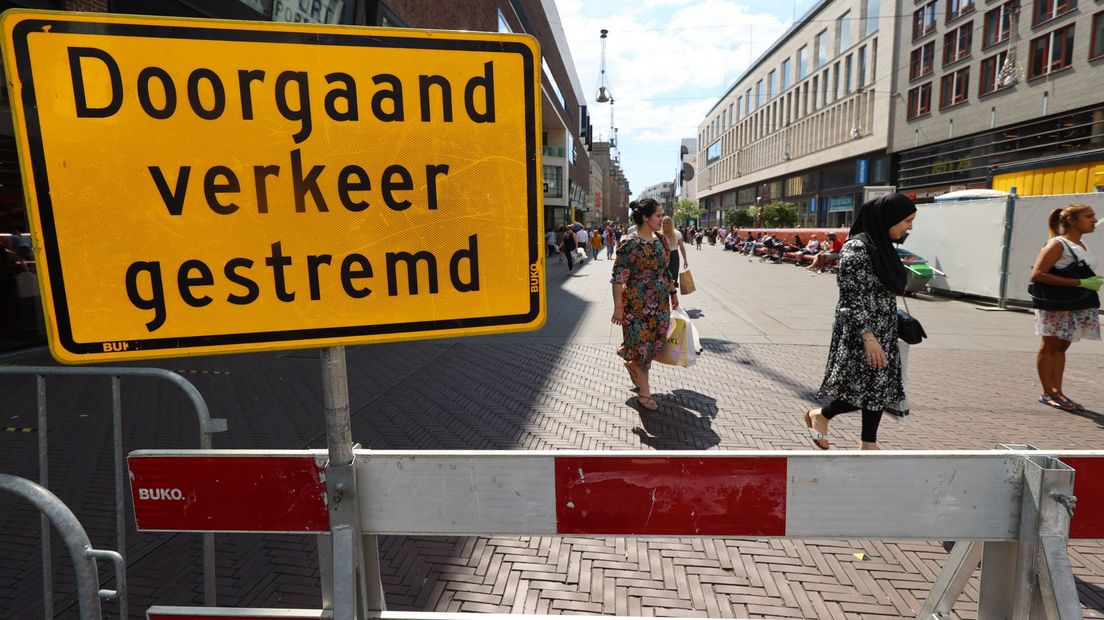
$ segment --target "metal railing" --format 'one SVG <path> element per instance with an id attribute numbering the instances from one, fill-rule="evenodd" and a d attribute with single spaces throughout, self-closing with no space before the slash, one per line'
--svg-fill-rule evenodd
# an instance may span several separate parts
<path id="1" fill-rule="evenodd" d="M 77 368 L 34 366 L 0 366 L 0 376 L 32 376 L 36 378 L 37 402 L 39 485 L 49 488 L 47 427 L 48 429 L 46 377 L 111 377 L 113 428 L 116 546 L 123 553 L 126 548 L 126 496 L 129 487 L 122 441 L 122 398 L 121 377 L 164 379 L 179 387 L 191 402 L 195 410 L 200 430 L 199 449 L 209 450 L 212 446 L 211 434 L 228 430 L 226 419 L 211 418 L 207 404 L 195 386 L 177 373 L 159 368 Z M 44 617 L 53 618 L 53 612 L 50 525 L 44 513 L 41 520 L 43 585 L 44 591 Z M 214 546 L 213 534 L 203 534 L 204 601 L 207 606 L 216 605 Z"/>
<path id="2" fill-rule="evenodd" d="M 46 535 L 49 536 L 49 524 L 53 525 L 64 540 L 73 563 L 77 581 L 78 599 L 81 620 L 101 620 L 100 599 L 118 601 L 120 619 L 128 617 L 125 561 L 119 552 L 93 549 L 86 532 L 71 510 L 55 495 L 45 488 L 25 479 L 0 473 L 0 491 L 5 491 L 24 498 L 38 509 L 46 525 Z M 96 559 L 108 559 L 115 565 L 116 590 L 100 590 Z M 43 617 L 53 618 L 52 613 Z"/>

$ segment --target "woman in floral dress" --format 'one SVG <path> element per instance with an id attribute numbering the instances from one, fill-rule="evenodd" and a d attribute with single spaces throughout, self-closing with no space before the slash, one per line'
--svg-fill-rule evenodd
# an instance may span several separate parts
<path id="1" fill-rule="evenodd" d="M 653 359 L 665 343 L 670 323 L 670 310 L 679 307 L 676 288 L 668 273 L 670 248 L 660 232 L 663 210 L 654 199 L 644 199 L 630 203 L 630 213 L 637 228 L 635 233 L 622 237 L 617 248 L 611 281 L 614 302 L 613 323 L 623 327 L 623 342 L 618 351 L 638 391 L 637 402 L 648 410 L 657 410 L 659 406 L 651 394 L 648 372 Z"/>
<path id="2" fill-rule="evenodd" d="M 830 420 L 839 414 L 862 409 L 861 449 L 878 449 L 877 433 L 884 407 L 904 399 L 898 345 L 896 295 L 903 294 L 907 279 L 907 273 L 893 245 L 904 240 L 915 218 L 916 208 L 909 198 L 901 194 L 891 194 L 868 201 L 861 206 L 847 241 L 840 251 L 838 282 L 839 296 L 825 374 L 817 398 L 833 397 L 833 401 L 825 407 L 806 411 L 804 416 L 810 437 L 818 448 L 827 450 L 829 446 L 827 433 Z"/>

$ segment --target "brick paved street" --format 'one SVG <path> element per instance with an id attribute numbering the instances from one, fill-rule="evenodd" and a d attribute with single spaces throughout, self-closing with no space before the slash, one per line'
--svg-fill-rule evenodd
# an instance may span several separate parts
<path id="1" fill-rule="evenodd" d="M 699 291 L 682 299 L 703 336 L 706 354 L 692 370 L 657 366 L 652 378 L 662 409 L 653 413 L 633 408 L 628 378 L 613 351 L 621 330 L 610 324 L 609 261 L 588 262 L 571 274 L 553 259 L 548 268 L 549 321 L 538 333 L 350 348 L 348 358 L 354 438 L 365 447 L 383 449 L 809 449 L 799 414 L 811 404 L 823 369 L 836 296 L 834 277 L 787 266 L 758 263 L 708 246 L 689 255 Z M 938 542 L 580 538 L 382 537 L 381 550 L 388 602 L 395 609 L 729 617 L 840 618 L 913 618 L 947 555 Z M 886 449 L 990 448 L 999 443 L 1031 443 L 1044 448 L 1098 448 L 1104 428 L 1104 414 L 1066 414 L 1038 405 L 1031 314 L 984 311 L 965 301 L 922 296 L 908 302 L 931 337 L 913 350 L 910 369 L 913 416 L 904 424 L 885 419 L 880 439 Z M 148 365 L 186 372 L 207 399 L 214 416 L 229 418 L 230 431 L 215 437 L 215 448 L 299 448 L 324 446 L 318 352 L 294 352 L 181 359 Z M 113 549 L 110 386 L 83 380 L 50 381 L 50 486 L 85 523 L 95 546 Z M 310 606 L 319 604 L 314 543 L 308 536 L 218 536 L 219 603 L 229 605 Z M 131 534 L 127 550 L 134 619 L 150 604 L 200 604 L 198 536 Z M 41 615 L 37 516 L 6 501 L 0 509 L 0 618 L 32 618 Z M 185 399 L 161 385 L 124 380 L 125 449 L 196 446 L 196 426 Z M 1076 399 L 1104 412 L 1104 344 L 1079 342 L 1070 349 L 1065 390 Z M 1104 618 L 1104 547 L 1090 542 L 1070 548 L 1086 617 Z M 0 433 L 0 471 L 36 478 L 36 433 Z M 35 426 L 34 381 L 4 379 L 3 426 Z M 72 574 L 55 539 L 57 617 L 74 617 Z M 837 448 L 853 449 L 858 444 L 859 416 L 850 414 L 835 421 L 831 432 Z M 960 618 L 976 617 L 976 578 L 955 609 Z M 45 352 L 31 351 L 2 360 L 8 364 L 45 363 Z"/>

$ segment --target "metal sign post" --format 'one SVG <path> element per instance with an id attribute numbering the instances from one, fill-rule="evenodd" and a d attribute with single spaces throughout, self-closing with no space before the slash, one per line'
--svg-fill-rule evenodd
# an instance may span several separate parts
<path id="1" fill-rule="evenodd" d="M 384 610 L 384 598 L 378 562 L 377 540 L 375 536 L 360 534 L 360 519 L 350 415 L 346 362 L 344 346 L 324 348 L 321 353 L 324 403 L 329 458 L 326 469 L 326 484 L 332 534 L 319 541 L 319 547 L 330 545 L 329 553 L 320 553 L 320 562 L 325 561 L 327 555 L 332 563 L 332 572 L 328 575 L 332 580 L 332 590 L 323 583 L 323 591 L 330 590 L 335 620 L 350 620 L 367 617 L 368 612 Z"/>

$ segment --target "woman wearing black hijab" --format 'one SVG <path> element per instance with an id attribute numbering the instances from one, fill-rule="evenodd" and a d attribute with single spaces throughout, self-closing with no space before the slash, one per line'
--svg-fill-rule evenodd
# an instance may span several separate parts
<path id="1" fill-rule="evenodd" d="M 817 398 L 833 397 L 833 402 L 819 409 L 806 411 L 804 415 L 810 437 L 819 449 L 829 449 L 827 431 L 830 420 L 839 414 L 862 409 L 861 449 L 878 449 L 877 432 L 883 408 L 904 398 L 901 376 L 896 317 L 896 295 L 904 293 L 907 274 L 893 244 L 902 242 L 911 228 L 917 209 L 909 198 L 901 194 L 891 194 L 868 201 L 861 206 L 849 236 L 840 253 L 838 281 L 839 295 L 825 375 Z"/>

